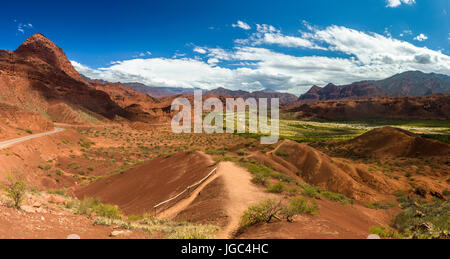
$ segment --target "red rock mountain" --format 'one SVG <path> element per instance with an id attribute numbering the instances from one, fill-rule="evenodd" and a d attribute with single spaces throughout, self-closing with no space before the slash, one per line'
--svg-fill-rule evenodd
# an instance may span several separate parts
<path id="1" fill-rule="evenodd" d="M 15 52 L 5 51 L 0 51 L 0 101 L 32 112 L 38 113 L 55 121 L 69 123 L 92 123 L 101 120 L 121 120 L 142 121 L 145 116 L 141 116 L 142 111 L 138 109 L 128 110 L 112 100 L 109 94 L 94 87 L 83 80 L 80 75 L 73 67 L 62 50 L 55 44 L 41 34 L 37 34 L 27 39 Z"/>
<path id="2" fill-rule="evenodd" d="M 43 35 L 38 33 L 31 37 L 26 40 L 15 52 L 15 54 L 25 57 L 28 59 L 34 58 L 45 62 L 53 67 L 57 68 L 63 71 L 68 75 L 73 78 L 77 80 L 82 81 L 80 74 L 76 71 L 70 62 L 67 58 L 63 50 L 55 44 L 49 40 Z"/>

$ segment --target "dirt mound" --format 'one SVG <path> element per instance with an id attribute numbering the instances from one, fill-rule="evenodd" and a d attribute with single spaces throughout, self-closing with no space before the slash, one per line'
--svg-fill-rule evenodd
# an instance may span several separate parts
<path id="1" fill-rule="evenodd" d="M 75 195 L 80 198 L 89 197 L 99 198 L 103 202 L 117 205 L 127 214 L 140 214 L 152 212 L 154 206 L 177 195 L 183 191 L 189 186 L 195 184 L 206 176 L 211 172 L 212 161 L 206 156 L 198 151 L 193 153 L 180 153 L 168 158 L 158 158 L 147 162 L 137 167 L 123 173 L 112 176 L 95 182 L 88 186 L 75 191 Z"/>
<path id="2" fill-rule="evenodd" d="M 326 200 L 318 200 L 317 203 L 320 208 L 320 213 L 316 216 L 302 215 L 297 217 L 293 223 L 283 222 L 274 222 L 270 224 L 264 224 L 250 227 L 237 238 L 244 239 L 363 239 L 367 238 L 370 227 L 381 225 L 390 225 L 393 214 L 398 213 L 396 210 L 370 210 L 359 205 L 349 206 Z"/>
<path id="3" fill-rule="evenodd" d="M 205 187 L 193 202 L 184 210 L 178 214 L 175 218 L 175 220 L 184 221 L 194 222 L 200 224 L 210 224 L 215 225 L 220 227 L 224 227 L 228 225 L 229 221 L 224 205 L 227 200 L 227 190 L 223 178 L 219 177 Z"/>
<path id="4" fill-rule="evenodd" d="M 417 135 L 402 129 L 388 127 L 384 127 L 373 130 L 354 139 L 343 143 L 342 147 L 361 156 L 372 157 L 401 157 L 424 156 L 442 156 L 449 155 L 450 145 L 438 141 L 425 139 Z"/>
<path id="5" fill-rule="evenodd" d="M 390 193 L 399 187 L 391 183 L 378 174 L 367 170 L 363 166 L 354 165 L 345 160 L 341 159 L 332 158 L 305 144 L 301 144 L 291 141 L 286 140 L 281 142 L 272 155 L 274 157 L 278 154 L 284 154 L 285 163 L 289 164 L 291 169 L 293 164 L 298 170 L 297 173 L 303 180 L 312 185 L 321 187 L 327 190 L 343 194 L 350 198 L 357 200 L 373 200 L 377 193 Z M 282 159 L 278 156 L 278 160 Z"/>

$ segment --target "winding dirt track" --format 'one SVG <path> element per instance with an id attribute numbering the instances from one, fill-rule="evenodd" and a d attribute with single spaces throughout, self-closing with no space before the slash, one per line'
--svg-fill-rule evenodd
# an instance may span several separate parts
<path id="1" fill-rule="evenodd" d="M 261 188 L 251 182 L 251 174 L 243 168 L 242 168 L 231 162 L 224 162 L 219 164 L 218 172 L 224 180 L 226 189 L 227 189 L 229 197 L 227 204 L 225 206 L 229 219 L 229 224 L 221 231 L 217 235 L 218 238 L 230 238 L 239 226 L 240 219 L 244 212 L 248 207 L 270 198 L 276 198 L 276 195 L 267 193 Z"/>
<path id="2" fill-rule="evenodd" d="M 217 238 L 224 239 L 231 238 L 234 232 L 238 229 L 239 225 L 240 219 L 244 212 L 249 206 L 254 205 L 268 198 L 276 198 L 276 195 L 270 194 L 266 192 L 261 188 L 255 185 L 251 181 L 251 174 L 244 169 L 231 162 L 223 162 L 218 165 L 216 174 L 211 177 L 200 186 L 187 198 L 181 201 L 157 216 L 168 219 L 173 219 L 180 213 L 191 206 L 196 199 L 208 185 L 217 179 L 222 178 L 224 185 L 225 191 L 222 195 L 226 196 L 224 206 L 225 212 L 228 218 L 228 223 L 216 236 Z"/>
<path id="3" fill-rule="evenodd" d="M 2 142 L 0 142 L 0 150 L 3 149 L 7 148 L 13 145 L 33 139 L 38 138 L 45 136 L 56 134 L 61 132 L 65 130 L 66 129 L 55 127 L 55 129 L 54 130 L 50 132 L 46 132 L 38 134 L 28 136 L 20 138 L 10 140 Z"/>

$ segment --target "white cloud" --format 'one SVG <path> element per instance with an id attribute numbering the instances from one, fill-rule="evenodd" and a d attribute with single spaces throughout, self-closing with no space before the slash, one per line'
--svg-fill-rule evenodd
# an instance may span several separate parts
<path id="1" fill-rule="evenodd" d="M 251 35 L 249 39 L 245 39 L 233 49 L 213 48 L 202 47 L 202 57 L 188 58 L 159 58 L 135 59 L 116 62 L 104 68 L 93 69 L 76 62 L 72 62 L 79 72 L 91 78 L 111 81 L 138 82 L 155 86 L 166 86 L 210 89 L 221 87 L 232 89 L 261 90 L 268 89 L 286 91 L 298 94 L 304 93 L 313 85 L 324 85 L 330 82 L 337 84 L 347 84 L 355 81 L 386 78 L 396 73 L 412 70 L 418 70 L 446 74 L 450 74 L 450 57 L 440 52 L 423 47 L 418 47 L 411 43 L 374 33 L 360 31 L 345 27 L 335 25 L 320 29 L 310 26 L 308 32 L 303 32 L 300 37 L 283 35 L 279 30 L 269 25 L 261 26 L 256 33 L 266 33 L 278 36 L 271 39 L 278 39 L 271 41 L 264 37 L 259 38 Z M 287 47 L 302 47 L 310 49 L 322 49 L 326 52 L 324 56 L 300 56 L 290 55 L 259 46 L 263 44 L 275 44 Z M 228 66 L 222 65 L 221 61 L 227 61 Z M 256 39 L 263 39 L 260 44 Z"/>
<path id="2" fill-rule="evenodd" d="M 27 29 L 32 29 L 33 27 L 34 26 L 30 23 L 25 24 L 21 23 L 19 23 L 18 26 L 17 31 L 23 34 L 24 34 Z M 15 22 L 17 22 L 16 19 Z"/>
<path id="3" fill-rule="evenodd" d="M 232 25 L 233 28 L 240 28 L 244 30 L 250 30 L 251 28 L 252 27 L 248 24 L 244 22 L 239 20 L 238 22 L 237 20 L 237 23 Z"/>
<path id="4" fill-rule="evenodd" d="M 414 38 L 414 40 L 419 41 L 424 41 L 428 39 L 428 38 L 427 36 L 423 34 L 420 34 Z"/>
<path id="5" fill-rule="evenodd" d="M 385 7 L 395 8 L 403 4 L 405 4 L 410 5 L 415 4 L 415 0 L 387 0 L 387 6 Z"/>
<path id="6" fill-rule="evenodd" d="M 195 52 L 201 54 L 206 54 L 207 52 L 204 48 L 198 47 L 196 47 L 192 50 Z"/>
<path id="7" fill-rule="evenodd" d="M 300 37 L 283 35 L 281 31 L 270 25 L 262 24 L 263 25 L 257 24 L 257 32 L 252 34 L 249 39 L 239 39 L 234 42 L 243 45 L 249 44 L 253 46 L 261 45 L 265 44 L 272 45 L 277 45 L 287 47 L 301 47 L 313 49 L 325 49 L 318 46 L 304 37 Z"/>

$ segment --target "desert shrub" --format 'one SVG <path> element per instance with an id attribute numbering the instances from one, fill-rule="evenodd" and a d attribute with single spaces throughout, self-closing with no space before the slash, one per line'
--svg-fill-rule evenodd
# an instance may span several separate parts
<path id="1" fill-rule="evenodd" d="M 240 156 L 245 156 L 247 151 L 244 149 L 240 149 L 236 151 L 236 155 L 237 154 Z"/>
<path id="2" fill-rule="evenodd" d="M 25 182 L 22 180 L 17 179 L 11 176 L 8 179 L 8 183 L 5 189 L 6 189 L 7 195 L 11 200 L 12 198 L 12 206 L 17 209 L 20 209 L 21 204 L 25 198 L 26 192 L 27 187 Z"/>
<path id="3" fill-rule="evenodd" d="M 139 215 L 131 215 L 129 216 L 128 217 L 128 221 L 138 221 L 143 219 L 143 216 Z"/>
<path id="4" fill-rule="evenodd" d="M 76 202 L 72 200 L 68 200 L 70 201 L 65 201 L 64 204 L 63 204 L 66 209 L 72 209 L 76 207 Z"/>
<path id="5" fill-rule="evenodd" d="M 211 239 L 213 238 L 213 234 L 216 232 L 216 228 L 197 226 L 189 226 L 191 227 L 186 227 L 181 230 L 177 231 L 169 236 L 168 239 L 180 239 L 184 240 L 193 239 L 199 239 L 203 240 L 206 239 Z"/>
<path id="6" fill-rule="evenodd" d="M 366 207 L 372 209 L 381 210 L 385 210 L 390 209 L 395 207 L 395 203 L 392 201 L 390 202 L 375 202 L 366 204 Z"/>
<path id="7" fill-rule="evenodd" d="M 345 205 L 351 203 L 351 202 L 345 195 L 337 193 L 329 192 L 330 191 L 326 191 L 322 193 L 325 197 L 332 201 L 340 202 L 340 203 Z"/>
<path id="8" fill-rule="evenodd" d="M 410 238 L 421 238 L 425 239 L 430 238 L 450 238 L 450 223 L 449 219 L 450 211 L 450 201 L 446 200 L 440 200 L 436 199 L 432 202 L 416 200 L 408 196 L 404 196 L 399 199 L 400 205 L 404 210 L 402 213 L 398 214 L 394 220 L 393 227 L 397 229 L 401 234 Z"/>
<path id="9" fill-rule="evenodd" d="M 47 164 L 41 164 L 37 166 L 39 167 L 38 168 L 42 170 L 47 171 L 51 169 L 52 167 L 51 165 Z"/>
<path id="10" fill-rule="evenodd" d="M 397 239 L 402 237 L 401 236 L 395 229 L 385 226 L 374 226 L 370 228 L 369 233 L 377 235 L 383 238 L 393 238 Z"/>
<path id="11" fill-rule="evenodd" d="M 316 215 L 318 213 L 319 209 L 317 205 L 314 201 L 310 202 L 306 199 L 300 197 L 296 197 L 291 199 L 289 205 L 281 211 L 286 217 L 289 222 L 293 222 L 293 218 L 295 215 L 304 214 Z"/>
<path id="12" fill-rule="evenodd" d="M 151 234 L 164 234 L 166 238 L 173 239 L 210 239 L 214 238 L 214 234 L 220 229 L 216 226 L 210 225 L 196 225 L 186 222 L 178 222 L 165 219 L 159 219 L 153 216 L 143 215 L 142 219 L 132 222 L 122 220 L 99 217 L 94 220 L 94 225 L 98 225 L 109 226 L 114 225 L 122 229 L 135 230 L 137 229 L 145 231 Z"/>
<path id="13" fill-rule="evenodd" d="M 205 153 L 209 155 L 221 155 L 223 156 L 227 154 L 227 151 L 226 150 L 222 150 L 208 149 Z"/>
<path id="14" fill-rule="evenodd" d="M 80 141 L 78 143 L 81 147 L 89 149 L 94 143 L 87 141 L 83 139 L 80 139 Z"/>
<path id="15" fill-rule="evenodd" d="M 303 189 L 302 194 L 313 198 L 320 199 L 321 197 L 321 190 L 319 188 L 305 184 L 305 185 L 302 186 Z"/>
<path id="16" fill-rule="evenodd" d="M 300 193 L 299 189 L 294 187 L 288 187 L 287 189 L 286 187 L 286 192 L 287 192 L 289 196 L 295 196 Z"/>
<path id="17" fill-rule="evenodd" d="M 253 174 L 260 174 L 265 176 L 269 178 L 273 178 L 287 183 L 298 184 L 296 181 L 289 176 L 288 175 L 276 172 L 269 168 L 254 161 L 250 162 L 247 162 L 241 161 L 240 165 L 243 167 L 247 168 L 248 171 Z"/>
<path id="18" fill-rule="evenodd" d="M 284 159 L 285 160 L 289 161 L 289 157 L 290 157 L 289 153 L 284 152 L 280 151 L 277 151 L 275 154 L 280 157 Z"/>
<path id="19" fill-rule="evenodd" d="M 60 189 L 62 190 L 52 190 L 46 191 L 50 194 L 53 194 L 61 196 L 67 196 L 67 191 L 64 189 Z"/>
<path id="20" fill-rule="evenodd" d="M 81 201 L 80 202 L 78 208 L 78 213 L 82 215 L 92 216 L 94 213 L 99 216 L 112 219 L 119 219 L 123 216 L 120 210 L 117 206 L 106 204 L 101 203 L 99 200 L 91 198 L 87 198 Z"/>
<path id="21" fill-rule="evenodd" d="M 76 163 L 72 162 L 73 163 L 69 163 L 67 166 L 68 169 L 79 169 L 82 167 Z"/>
<path id="22" fill-rule="evenodd" d="M 252 182 L 255 184 L 257 184 L 265 186 L 267 185 L 268 179 L 269 177 L 259 173 L 257 174 L 253 174 L 252 178 Z"/>
<path id="23" fill-rule="evenodd" d="M 278 183 L 271 185 L 267 187 L 267 191 L 271 193 L 281 193 L 283 192 L 285 188 L 285 184 L 281 182 L 278 182 Z"/>
<path id="24" fill-rule="evenodd" d="M 256 205 L 250 207 L 246 210 L 241 218 L 240 225 L 241 228 L 244 228 L 265 222 L 267 223 L 271 221 L 282 209 L 281 202 L 277 201 L 273 199 L 269 199 Z"/>

